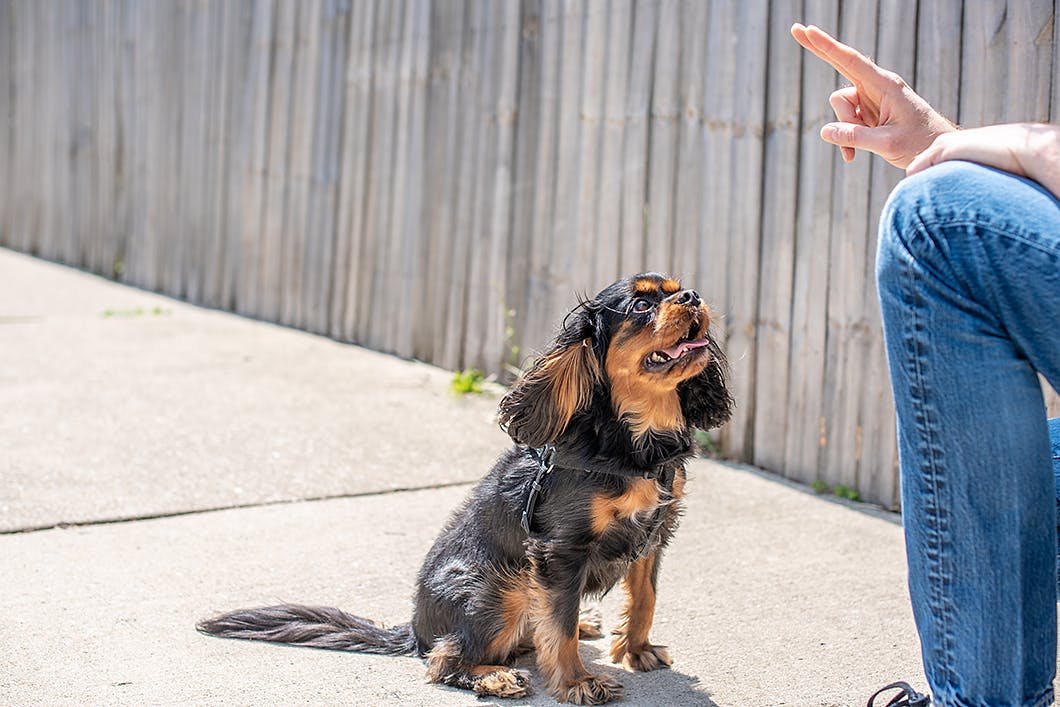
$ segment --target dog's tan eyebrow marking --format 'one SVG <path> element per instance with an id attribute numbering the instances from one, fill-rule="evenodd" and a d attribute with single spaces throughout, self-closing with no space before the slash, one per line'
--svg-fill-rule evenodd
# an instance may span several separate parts
<path id="1" fill-rule="evenodd" d="M 634 291 L 639 294 L 644 294 L 657 292 L 658 286 L 655 281 L 646 279 L 636 280 L 634 287 Z"/>
<path id="2" fill-rule="evenodd" d="M 664 293 L 668 294 L 672 294 L 680 291 L 681 287 L 680 283 L 678 281 L 671 279 L 666 279 L 662 284 L 662 289 Z"/>

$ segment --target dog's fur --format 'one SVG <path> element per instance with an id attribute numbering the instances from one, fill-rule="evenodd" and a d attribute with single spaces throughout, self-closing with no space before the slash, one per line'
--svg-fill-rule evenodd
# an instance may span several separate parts
<path id="1" fill-rule="evenodd" d="M 578 639 L 600 637 L 600 626 L 578 612 L 582 597 L 604 595 L 621 579 L 629 596 L 621 624 L 616 630 L 610 657 L 629 668 L 646 671 L 670 665 L 666 650 L 649 642 L 660 556 L 677 526 L 685 484 L 684 461 L 693 454 L 692 427 L 710 429 L 729 418 L 732 402 L 725 385 L 726 363 L 709 330 L 709 312 L 697 294 L 662 276 L 650 273 L 619 280 L 569 313 L 553 346 L 500 402 L 500 418 L 516 445 L 503 456 L 444 527 L 421 567 L 412 622 L 388 629 L 334 609 L 288 605 L 236 611 L 202 622 L 198 629 L 209 634 L 342 650 L 425 656 L 429 680 L 502 697 L 520 697 L 528 691 L 527 675 L 509 666 L 516 655 L 534 648 L 547 691 L 560 701 L 596 705 L 619 697 L 622 687 L 608 675 L 590 673 L 578 656 Z M 545 474 L 527 534 L 519 523 L 540 464 L 536 448 L 555 449 L 555 470 Z"/>

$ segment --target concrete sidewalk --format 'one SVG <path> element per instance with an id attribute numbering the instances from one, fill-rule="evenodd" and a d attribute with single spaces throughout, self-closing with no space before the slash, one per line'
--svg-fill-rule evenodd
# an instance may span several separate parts
<path id="1" fill-rule="evenodd" d="M 477 705 L 471 694 L 425 684 L 420 660 L 356 655 L 214 639 L 196 634 L 193 623 L 215 611 L 282 600 L 334 605 L 390 624 L 408 620 L 417 565 L 446 516 L 509 443 L 494 421 L 495 396 L 452 397 L 448 372 L 295 331 L 191 306 L 0 249 L 0 704 L 202 704 Z M 879 686 L 900 678 L 925 688 L 905 586 L 901 531 L 893 516 L 827 500 L 746 468 L 700 460 L 691 463 L 687 515 L 662 568 L 654 640 L 671 648 L 673 670 L 627 675 L 607 661 L 607 639 L 583 644 L 583 657 L 594 667 L 617 674 L 626 687 L 625 705 L 860 705 Z M 617 621 L 619 590 L 602 602 L 607 626 Z M 532 697 L 504 704 L 554 705 L 539 689 Z"/>

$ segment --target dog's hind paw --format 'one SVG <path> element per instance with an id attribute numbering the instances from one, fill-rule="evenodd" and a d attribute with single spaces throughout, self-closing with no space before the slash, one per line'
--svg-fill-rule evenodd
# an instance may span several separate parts
<path id="1" fill-rule="evenodd" d="M 474 692 L 480 697 L 494 696 L 505 698 L 518 698 L 526 696 L 529 692 L 529 676 L 526 672 L 514 669 L 505 669 L 489 673 L 478 678 L 473 685 Z"/>
<path id="2" fill-rule="evenodd" d="M 560 696 L 562 701 L 578 705 L 600 705 L 620 698 L 623 691 L 622 685 L 608 675 L 600 674 L 596 675 L 590 675 L 568 687 L 565 694 Z"/>
<path id="3" fill-rule="evenodd" d="M 579 617 L 579 640 L 595 640 L 603 637 L 603 621 L 602 614 L 598 607 L 585 607 L 580 610 Z"/>
<path id="4" fill-rule="evenodd" d="M 664 646 L 658 646 L 646 643 L 634 649 L 627 646 L 624 636 L 618 636 L 612 645 L 611 654 L 613 662 L 622 664 L 626 669 L 645 672 L 668 667 L 672 664 L 672 660 Z"/>

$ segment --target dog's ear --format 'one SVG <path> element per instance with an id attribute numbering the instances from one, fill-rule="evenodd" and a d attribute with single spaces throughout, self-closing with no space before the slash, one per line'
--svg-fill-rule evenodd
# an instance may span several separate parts
<path id="1" fill-rule="evenodd" d="M 594 346 L 594 333 L 597 308 L 593 302 L 584 302 L 565 318 L 564 326 L 550 351 L 538 359 L 501 400 L 499 408 L 499 421 L 515 442 L 533 447 L 539 447 L 553 442 L 562 435 L 575 413 L 589 405 L 595 388 L 602 379 L 602 371 Z"/>
<path id="2" fill-rule="evenodd" d="M 708 334 L 710 360 L 706 368 L 698 375 L 679 384 L 678 389 L 683 414 L 687 423 L 691 426 L 706 430 L 721 426 L 730 418 L 734 402 L 727 388 L 728 365 L 723 353 L 713 337 Z"/>

